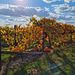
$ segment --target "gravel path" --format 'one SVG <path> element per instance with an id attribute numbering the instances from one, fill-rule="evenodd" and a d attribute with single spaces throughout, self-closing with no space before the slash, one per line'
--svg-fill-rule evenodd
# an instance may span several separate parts
<path id="1" fill-rule="evenodd" d="M 17 60 L 16 58 L 12 59 L 10 59 L 8 63 L 2 65 L 1 75 L 3 73 L 7 73 L 7 72 L 10 68 L 11 67 L 18 66 L 19 67 L 27 62 L 30 62 L 38 60 L 42 55 L 26 55 L 22 57 L 24 58 L 23 59 L 20 57 L 17 58 Z M 16 60 L 14 60 L 14 59 L 16 59 Z"/>

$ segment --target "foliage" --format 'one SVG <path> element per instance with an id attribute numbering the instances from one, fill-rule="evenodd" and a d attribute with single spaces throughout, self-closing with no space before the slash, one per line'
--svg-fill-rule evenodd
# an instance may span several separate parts
<path id="1" fill-rule="evenodd" d="M 26 27 L 21 27 L 21 25 L 17 26 L 16 24 L 14 27 L 13 29 L 13 27 L 9 28 L 8 26 L 2 27 L 1 28 L 2 42 L 6 43 L 4 42 L 8 43 L 7 44 L 11 49 L 11 51 L 19 52 L 20 51 L 25 51 L 25 50 L 30 48 L 33 47 L 34 49 L 35 50 L 42 51 L 42 48 L 44 51 L 45 42 L 47 41 L 49 45 L 48 47 L 51 49 L 52 48 L 57 45 L 58 46 L 62 43 L 70 41 L 68 42 L 72 43 L 70 42 L 75 42 L 75 27 L 72 25 L 65 24 L 61 23 L 55 21 L 55 18 L 51 19 L 44 18 L 46 17 L 40 19 L 40 20 L 35 19 L 37 18 L 32 17 L 31 19 L 30 17 L 30 22 L 28 23 Z M 43 42 L 40 42 L 41 41 Z"/>

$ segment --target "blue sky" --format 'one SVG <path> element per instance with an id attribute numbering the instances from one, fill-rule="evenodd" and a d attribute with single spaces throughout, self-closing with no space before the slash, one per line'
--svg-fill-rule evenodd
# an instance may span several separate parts
<path id="1" fill-rule="evenodd" d="M 28 23 L 31 16 L 33 14 L 34 17 L 38 19 L 41 19 L 39 18 L 44 17 L 52 19 L 54 17 L 55 17 L 57 22 L 61 22 L 70 24 L 75 25 L 75 0 L 0 0 L 0 26 L 4 26 L 8 24 L 10 24 L 10 26 L 12 26 L 16 24 L 18 24 L 16 25 L 22 24 L 22 26 Z"/>

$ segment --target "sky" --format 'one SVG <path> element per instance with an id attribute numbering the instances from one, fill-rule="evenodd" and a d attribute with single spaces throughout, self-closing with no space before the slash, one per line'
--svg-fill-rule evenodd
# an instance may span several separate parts
<path id="1" fill-rule="evenodd" d="M 0 26 L 7 26 L 5 25 L 10 24 L 10 26 L 12 26 L 22 24 L 22 26 L 24 26 L 29 23 L 29 21 L 32 16 L 32 15 L 39 20 L 42 16 L 43 17 L 50 18 L 51 19 L 55 17 L 57 22 L 59 22 L 71 24 L 75 26 L 75 0 L 0 0 Z"/>

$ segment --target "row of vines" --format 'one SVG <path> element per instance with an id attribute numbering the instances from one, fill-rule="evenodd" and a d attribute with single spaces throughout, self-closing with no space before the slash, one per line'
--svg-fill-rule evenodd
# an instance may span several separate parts
<path id="1" fill-rule="evenodd" d="M 56 23 L 56 19 L 54 18 L 52 19 L 42 18 L 39 20 L 35 19 L 37 18 L 32 17 L 31 19 L 30 17 L 30 20 L 28 24 L 27 23 L 25 27 L 21 27 L 21 25 L 17 26 L 19 25 L 15 25 L 14 27 L 8 27 L 10 26 L 1 27 L 0 25 L 1 33 L 1 39 L 2 43 L 6 43 L 9 48 L 10 46 L 10 50 L 6 50 L 9 51 L 13 51 L 17 52 L 26 51 L 27 49 L 31 49 L 31 48 L 35 51 L 49 51 L 53 48 L 55 47 L 53 46 L 60 46 L 58 45 L 63 44 L 67 42 L 70 43 L 75 42 L 75 27 L 72 25 L 68 25 L 67 23 L 65 24 L 57 22 Z"/>

